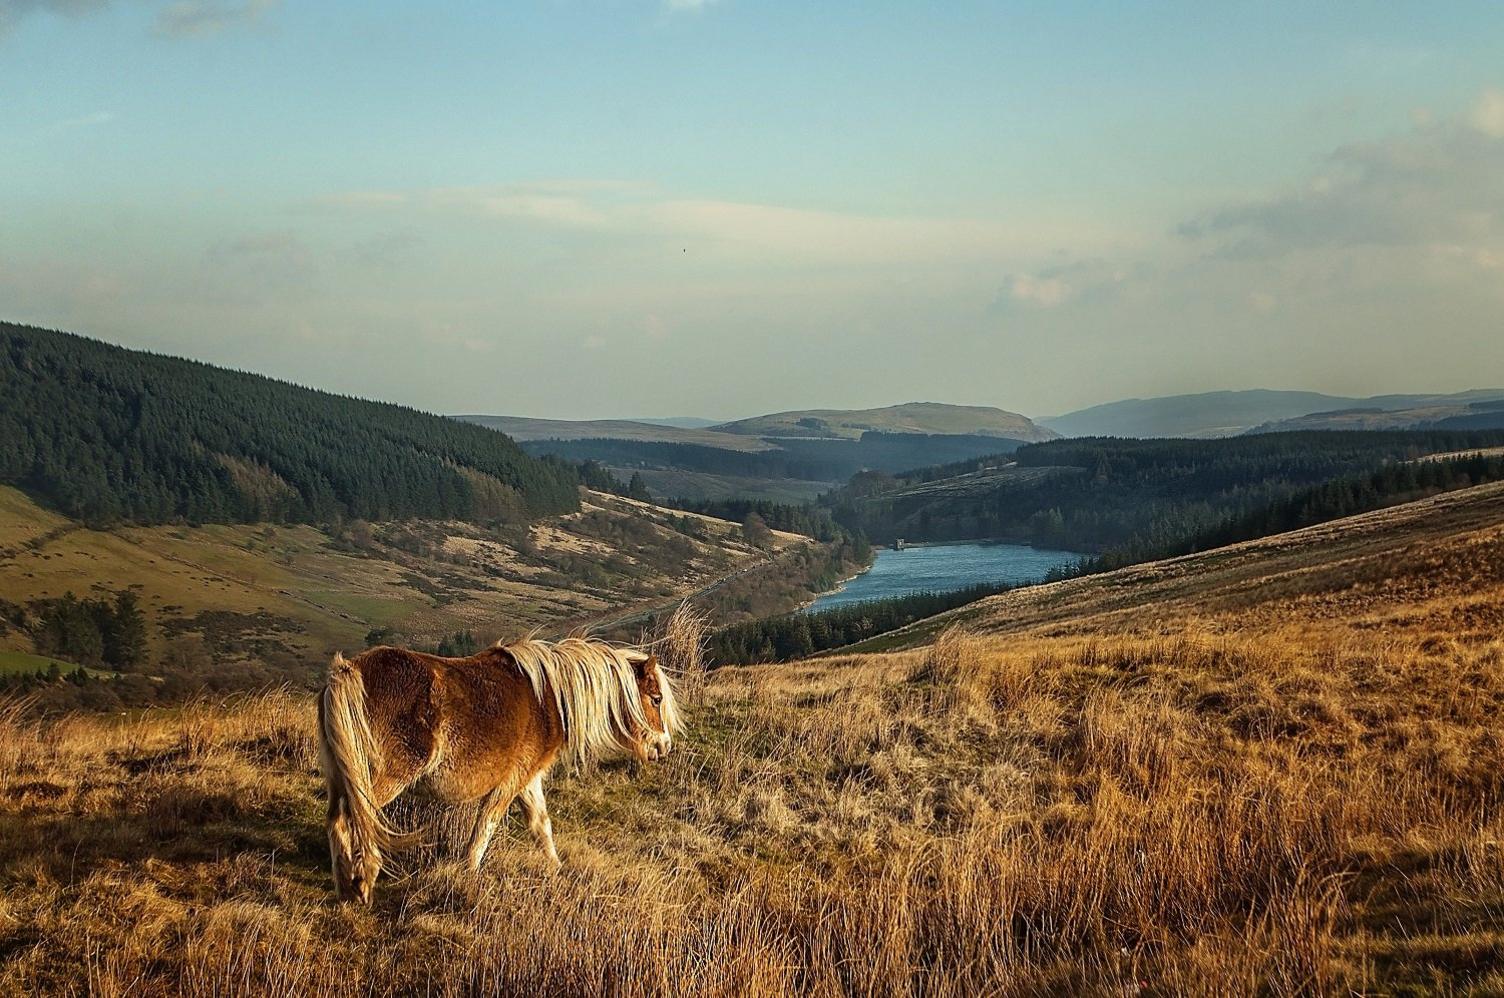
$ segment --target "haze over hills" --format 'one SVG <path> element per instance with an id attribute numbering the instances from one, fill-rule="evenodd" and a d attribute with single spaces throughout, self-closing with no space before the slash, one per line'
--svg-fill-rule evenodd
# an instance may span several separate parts
<path id="1" fill-rule="evenodd" d="M 876 469 L 890 472 L 1009 451 L 1021 444 L 1055 437 L 1022 415 L 991 407 L 920 402 L 866 410 L 802 410 L 759 416 L 697 429 L 627 420 L 556 420 L 509 416 L 465 415 L 455 418 L 499 430 L 520 441 L 528 452 L 599 463 L 624 480 L 637 479 L 653 496 L 700 501 L 735 497 L 790 502 L 806 502 L 862 470 Z"/>
<path id="2" fill-rule="evenodd" d="M 1261 423 L 1354 404 L 1356 400 L 1312 392 L 1260 390 L 1220 391 L 1145 399 L 1137 398 L 1101 404 L 1059 416 L 1040 419 L 1040 424 L 1065 436 L 1176 437 L 1233 436 Z"/>
<path id="3" fill-rule="evenodd" d="M 700 426 L 685 426 L 659 422 L 619 419 L 569 420 L 500 415 L 464 414 L 453 417 L 458 420 L 483 426 L 499 431 L 518 441 L 606 439 L 689 444 L 750 452 L 770 450 L 775 446 L 757 438 L 728 433 Z"/>
<path id="4" fill-rule="evenodd" d="M 1314 429 L 1357 430 L 1380 430 L 1420 428 L 1477 429 L 1504 427 L 1504 391 L 1479 390 L 1456 395 L 1425 398 L 1397 397 L 1407 401 L 1403 407 L 1387 408 L 1375 404 L 1382 399 L 1372 399 L 1357 407 L 1318 412 L 1264 424 L 1255 428 L 1253 432 L 1284 432 Z"/>
<path id="5" fill-rule="evenodd" d="M 748 418 L 721 424 L 715 429 L 726 433 L 764 437 L 809 438 L 858 438 L 865 432 L 916 434 L 992 436 L 1027 442 L 1037 442 L 1055 438 L 1058 434 L 1020 414 L 988 406 L 971 406 L 932 402 L 912 402 L 885 407 L 862 410 L 819 409 L 790 411 Z"/>
<path id="6" fill-rule="evenodd" d="M 658 420 L 636 419 L 565 420 L 506 415 L 462 414 L 454 418 L 497 429 L 520 441 L 541 440 L 617 439 L 699 444 L 735 450 L 764 450 L 774 447 L 760 438 L 857 439 L 865 432 L 904 434 L 993 436 L 1026 442 L 1049 440 L 1058 435 L 1024 416 L 993 407 L 929 402 L 916 402 L 865 410 L 818 409 L 783 412 L 718 423 L 693 417 Z"/>
<path id="7" fill-rule="evenodd" d="M 675 417 L 634 417 L 629 421 L 653 425 L 668 426 L 689 429 L 700 429 L 716 425 L 726 421 L 722 420 L 695 416 L 677 416 Z"/>
<path id="8" fill-rule="evenodd" d="M 1470 403 L 1504 399 L 1504 389 L 1482 389 L 1450 394 L 1396 394 L 1359 398 L 1311 392 L 1254 389 L 1119 400 L 1036 421 L 1065 436 L 1174 437 L 1206 438 L 1232 436 L 1253 430 L 1340 429 L 1403 429 L 1427 426 L 1446 416 L 1466 414 Z M 1351 410 L 1363 410 L 1369 413 L 1418 410 L 1411 415 L 1376 418 L 1364 421 Z"/>

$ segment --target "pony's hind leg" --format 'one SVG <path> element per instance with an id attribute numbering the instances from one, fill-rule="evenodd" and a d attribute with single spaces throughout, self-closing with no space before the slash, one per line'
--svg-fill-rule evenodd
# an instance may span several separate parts
<path id="1" fill-rule="evenodd" d="M 521 792 L 521 801 L 528 820 L 530 832 L 540 848 L 544 850 L 556 869 L 562 865 L 554 843 L 551 822 L 548 813 L 543 788 L 543 772 L 541 771 L 530 780 Z"/>

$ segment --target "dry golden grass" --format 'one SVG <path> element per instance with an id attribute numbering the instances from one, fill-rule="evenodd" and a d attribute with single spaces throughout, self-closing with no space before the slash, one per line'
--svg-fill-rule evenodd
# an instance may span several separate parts
<path id="1" fill-rule="evenodd" d="M 676 756 L 634 774 L 624 767 L 557 781 L 549 795 L 565 869 L 554 876 L 515 824 L 477 878 L 441 848 L 410 858 L 407 878 L 384 883 L 373 910 L 335 905 L 329 888 L 309 701 L 278 694 L 134 719 L 74 718 L 40 724 L 10 714 L 0 728 L 0 987 L 16 993 L 93 991 L 102 994 L 504 993 L 579 994 L 1110 994 L 1501 993 L 1504 984 L 1504 636 L 1452 627 L 1436 591 L 1421 597 L 1409 584 L 1379 585 L 1364 612 L 1405 626 L 1357 628 L 1307 592 L 1303 611 L 1226 610 L 1209 623 L 1157 613 L 1091 633 L 947 631 L 923 650 L 714 673 Z M 1479 583 L 1454 598 L 1470 614 L 1504 608 L 1504 587 Z M 1469 563 L 1461 553 L 1432 566 L 1444 574 Z M 1391 562 L 1393 579 L 1412 577 L 1410 558 Z M 1476 537 L 1437 551 L 1477 552 Z M 1333 599 L 1353 588 L 1332 573 Z"/>

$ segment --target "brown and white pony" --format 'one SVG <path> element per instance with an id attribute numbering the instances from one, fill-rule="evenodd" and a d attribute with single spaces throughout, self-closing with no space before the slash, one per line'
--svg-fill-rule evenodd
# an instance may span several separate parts
<path id="1" fill-rule="evenodd" d="M 467 658 L 446 658 L 390 647 L 376 647 L 350 660 L 336 653 L 319 704 L 321 760 L 329 795 L 327 829 L 338 896 L 369 903 L 386 854 L 413 841 L 417 834 L 396 832 L 384 819 L 380 810 L 407 789 L 417 787 L 450 804 L 482 802 L 468 848 L 470 868 L 479 869 L 492 835 L 512 801 L 520 795 L 532 835 L 556 866 L 559 862 L 543 792 L 544 777 L 561 758 L 575 766 L 622 753 L 647 761 L 666 757 L 681 726 L 672 685 L 655 657 L 641 650 L 575 636 L 555 643 L 529 639 L 496 646 Z"/>

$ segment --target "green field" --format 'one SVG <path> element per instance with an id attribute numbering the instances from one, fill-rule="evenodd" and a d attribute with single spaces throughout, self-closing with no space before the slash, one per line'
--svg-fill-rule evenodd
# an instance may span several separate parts
<path id="1" fill-rule="evenodd" d="M 0 650 L 0 675 L 29 674 L 47 670 L 54 664 L 65 674 L 77 668 L 75 664 L 61 660 L 25 652 Z M 111 674 L 102 670 L 88 669 L 89 674 L 97 676 L 106 676 Z"/>

